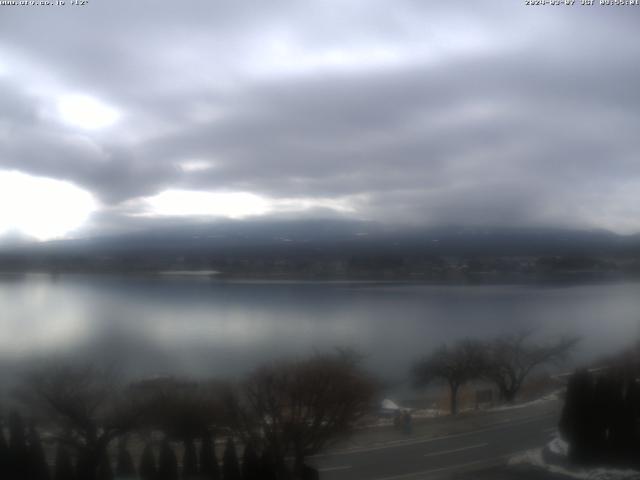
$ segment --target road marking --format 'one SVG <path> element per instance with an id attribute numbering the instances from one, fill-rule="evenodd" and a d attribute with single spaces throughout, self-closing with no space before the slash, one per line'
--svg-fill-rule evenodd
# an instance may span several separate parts
<path id="1" fill-rule="evenodd" d="M 404 474 L 374 479 L 377 480 L 398 480 L 407 479 L 418 476 L 422 476 L 436 473 L 454 469 L 461 469 L 472 466 L 485 463 L 489 464 L 503 460 L 508 457 L 504 455 L 501 456 L 459 464 L 439 468 Z"/>
<path id="2" fill-rule="evenodd" d="M 319 472 L 326 472 L 342 470 L 350 469 L 353 467 L 351 466 L 338 466 L 334 467 L 330 467 L 322 468 L 318 469 Z"/>
<path id="3" fill-rule="evenodd" d="M 552 428 L 545 429 L 541 432 L 545 433 L 547 433 L 556 432 L 557 431 L 557 427 L 554 427 Z"/>
<path id="4" fill-rule="evenodd" d="M 471 449 L 474 449 L 483 447 L 488 446 L 488 443 L 481 443 L 483 444 L 478 444 L 459 448 L 430 453 L 424 455 L 425 457 L 429 457 L 449 454 L 452 453 L 463 451 Z"/>
<path id="5" fill-rule="evenodd" d="M 509 428 L 533 422 L 539 421 L 544 418 L 555 416 L 555 412 L 515 422 L 499 422 L 492 426 L 480 429 L 437 437 L 422 437 L 411 440 L 407 440 L 393 441 L 379 446 L 363 448 L 358 448 L 323 454 L 314 455 L 312 458 L 318 458 L 354 454 L 408 446 L 425 443 L 428 443 L 471 435 L 505 428 Z"/>

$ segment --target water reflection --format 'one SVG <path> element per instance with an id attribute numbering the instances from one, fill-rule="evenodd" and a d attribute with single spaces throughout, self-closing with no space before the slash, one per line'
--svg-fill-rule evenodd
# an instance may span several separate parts
<path id="1" fill-rule="evenodd" d="M 576 332 L 584 337 L 576 356 L 576 361 L 588 359 L 627 344 L 638 337 L 640 320 L 639 284 L 560 286 L 437 286 L 403 284 L 220 282 L 209 279 L 65 275 L 58 278 L 31 275 L 20 277 L 3 277 L 0 281 L 0 353 L 4 360 L 71 355 L 119 363 L 132 375 L 163 372 L 231 376 L 244 372 L 262 361 L 283 355 L 302 354 L 339 345 L 353 345 L 365 353 L 370 367 L 387 378 L 403 377 L 412 360 L 442 343 L 468 336 L 487 338 L 503 332 L 534 328 L 547 337 Z"/>

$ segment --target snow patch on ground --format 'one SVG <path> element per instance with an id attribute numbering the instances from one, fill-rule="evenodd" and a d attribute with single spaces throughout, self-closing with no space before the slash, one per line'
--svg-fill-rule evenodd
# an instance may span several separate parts
<path id="1" fill-rule="evenodd" d="M 506 405 L 494 407 L 487 410 L 494 411 L 504 411 L 524 408 L 548 402 L 558 400 L 562 391 L 559 390 L 544 396 L 538 399 L 523 403 L 511 405 Z"/>
<path id="2" fill-rule="evenodd" d="M 381 408 L 384 410 L 392 411 L 396 411 L 401 410 L 401 407 L 396 404 L 393 400 L 387 398 L 383 400 L 381 404 Z"/>
<path id="3" fill-rule="evenodd" d="M 558 456 L 566 457 L 568 456 L 569 446 L 567 442 L 558 436 L 556 436 L 547 446 L 550 452 Z"/>
<path id="4" fill-rule="evenodd" d="M 411 410 L 411 416 L 413 420 L 418 419 L 427 419 L 439 417 L 444 415 L 448 412 L 438 409 L 422 409 L 418 410 Z M 381 417 L 383 418 L 378 418 L 367 424 L 368 427 L 373 427 L 394 426 L 394 421 L 393 417 Z"/>
<path id="5" fill-rule="evenodd" d="M 568 452 L 568 444 L 560 438 L 556 437 L 545 447 L 526 451 L 516 455 L 509 459 L 508 464 L 512 466 L 530 466 L 539 468 L 553 474 L 561 475 L 571 478 L 581 480 L 640 480 L 640 472 L 635 470 L 626 470 L 610 468 L 574 468 L 550 463 L 543 451 L 546 449 L 554 456 L 566 459 Z"/>
<path id="6" fill-rule="evenodd" d="M 442 416 L 446 414 L 447 412 L 443 410 L 439 409 L 435 409 L 431 408 L 432 409 L 424 409 L 412 410 L 411 414 L 413 418 L 433 418 Z"/>

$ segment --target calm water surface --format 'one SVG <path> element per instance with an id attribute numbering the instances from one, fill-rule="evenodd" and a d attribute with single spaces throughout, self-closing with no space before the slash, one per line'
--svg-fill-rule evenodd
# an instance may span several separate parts
<path id="1" fill-rule="evenodd" d="M 404 377 L 411 362 L 440 344 L 468 336 L 486 338 L 504 332 L 534 327 L 540 336 L 551 337 L 567 333 L 584 336 L 574 361 L 586 360 L 628 344 L 638 338 L 640 330 L 640 284 L 630 283 L 569 286 L 442 286 L 401 284 L 329 283 L 218 282 L 205 278 L 168 278 L 67 275 L 54 278 L 47 275 L 0 276 L 0 361 L 10 364 L 20 360 L 69 356 L 116 363 L 132 375 L 183 373 L 194 375 L 233 376 L 247 371 L 260 362 L 282 356 L 303 354 L 336 346 L 354 346 L 367 355 L 368 366 L 389 379 Z"/>

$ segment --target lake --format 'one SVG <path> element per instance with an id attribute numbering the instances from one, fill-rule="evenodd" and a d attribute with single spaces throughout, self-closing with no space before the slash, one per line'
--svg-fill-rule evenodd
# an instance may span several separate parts
<path id="1" fill-rule="evenodd" d="M 69 358 L 114 363 L 132 376 L 175 373 L 196 376 L 235 377 L 270 359 L 331 349 L 337 346 L 353 346 L 366 355 L 366 365 L 386 379 L 403 380 L 411 363 L 442 343 L 466 337 L 488 338 L 501 333 L 533 328 L 539 336 L 550 338 L 564 334 L 580 334 L 583 338 L 573 362 L 585 361 L 629 344 L 640 336 L 640 283 L 621 283 L 580 285 L 472 286 L 450 286 L 386 283 L 226 282 L 204 277 L 175 275 L 167 277 L 76 275 L 34 275 L 0 276 L 0 361 L 8 365 L 55 358 Z"/>

